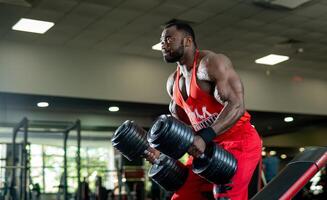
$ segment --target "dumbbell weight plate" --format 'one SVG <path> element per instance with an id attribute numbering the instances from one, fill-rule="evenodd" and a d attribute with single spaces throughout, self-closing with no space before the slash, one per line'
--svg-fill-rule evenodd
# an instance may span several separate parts
<path id="1" fill-rule="evenodd" d="M 194 159 L 192 168 L 193 172 L 213 183 L 218 184 L 224 184 L 229 183 L 231 179 L 234 175 L 236 171 L 237 167 L 237 162 L 233 155 L 228 152 L 219 146 L 213 143 L 207 145 L 205 152 L 205 158 L 200 158 Z"/>
<path id="2" fill-rule="evenodd" d="M 149 132 L 147 139 L 151 147 L 157 149 L 167 155 L 175 159 L 178 159 L 185 154 L 193 142 L 194 138 L 193 130 L 188 126 L 182 122 L 169 115 L 162 115 L 157 118 Z"/>
<path id="3" fill-rule="evenodd" d="M 116 130 L 112 139 L 113 148 L 114 147 L 120 151 L 129 161 L 133 160 L 143 155 L 144 151 L 150 146 L 147 142 L 146 137 L 147 134 L 145 130 L 144 130 L 132 121 L 128 120 L 127 120 Z"/>
<path id="4" fill-rule="evenodd" d="M 163 154 L 161 154 L 159 158 L 160 160 L 160 164 L 156 164 L 151 167 L 148 173 L 149 177 L 155 182 L 163 188 L 168 191 L 176 191 L 183 185 L 186 180 L 188 176 L 188 169 L 181 163 Z"/>

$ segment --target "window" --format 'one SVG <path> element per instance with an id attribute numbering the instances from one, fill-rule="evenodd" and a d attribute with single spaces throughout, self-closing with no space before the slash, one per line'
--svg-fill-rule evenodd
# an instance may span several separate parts
<path id="1" fill-rule="evenodd" d="M 57 193 L 61 178 L 63 176 L 64 168 L 64 151 L 62 147 L 32 144 L 31 147 L 31 176 L 33 184 L 39 183 L 42 192 L 47 193 Z M 104 186 L 110 187 L 113 183 L 112 177 L 108 173 L 113 165 L 110 161 L 110 155 L 112 155 L 108 148 L 84 147 L 80 149 L 81 161 L 81 182 L 84 176 L 89 183 L 90 189 L 94 189 L 96 176 L 102 176 Z M 68 192 L 72 193 L 77 191 L 77 173 L 76 154 L 77 146 L 69 146 L 67 149 L 67 176 Z"/>
<path id="2" fill-rule="evenodd" d="M 4 184 L 6 180 L 5 179 L 5 168 L 3 167 L 6 167 L 6 144 L 0 144 L 0 188 L 4 188 Z"/>

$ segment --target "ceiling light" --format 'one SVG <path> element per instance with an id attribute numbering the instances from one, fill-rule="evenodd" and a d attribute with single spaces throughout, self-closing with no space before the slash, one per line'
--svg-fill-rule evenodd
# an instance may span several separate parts
<path id="1" fill-rule="evenodd" d="M 287 157 L 287 155 L 285 154 L 281 154 L 280 158 L 282 159 L 286 159 Z"/>
<path id="2" fill-rule="evenodd" d="M 13 30 L 29 32 L 37 33 L 42 34 L 48 31 L 54 24 L 53 22 L 42 21 L 38 20 L 29 19 L 25 18 L 21 18 L 12 28 Z"/>
<path id="3" fill-rule="evenodd" d="M 162 47 L 161 49 L 162 46 L 160 42 L 159 43 L 152 46 L 152 49 L 155 50 L 161 51 Z"/>
<path id="4" fill-rule="evenodd" d="M 291 122 L 295 119 L 292 117 L 285 117 L 284 120 L 286 122 Z"/>
<path id="5" fill-rule="evenodd" d="M 312 1 L 310 0 L 253 0 L 254 3 L 265 7 L 267 8 L 268 7 L 274 8 L 278 7 L 290 9 L 294 9 L 298 7 L 307 2 Z"/>
<path id="6" fill-rule="evenodd" d="M 299 150 L 301 152 L 305 151 L 305 148 L 304 147 L 300 147 Z"/>
<path id="7" fill-rule="evenodd" d="M 264 151 L 262 151 L 262 156 L 266 156 L 266 152 Z"/>
<path id="8" fill-rule="evenodd" d="M 273 150 L 269 152 L 269 155 L 273 156 L 276 155 L 276 151 Z"/>
<path id="9" fill-rule="evenodd" d="M 290 58 L 287 56 L 272 54 L 269 55 L 261 58 L 260 58 L 254 61 L 256 62 L 254 63 L 269 65 L 274 65 L 287 60 Z"/>
<path id="10" fill-rule="evenodd" d="M 115 112 L 119 111 L 119 107 L 115 106 L 112 106 L 107 109 L 111 112 Z"/>
<path id="11" fill-rule="evenodd" d="M 39 107 L 44 108 L 49 106 L 49 103 L 47 102 L 38 102 L 37 105 Z"/>

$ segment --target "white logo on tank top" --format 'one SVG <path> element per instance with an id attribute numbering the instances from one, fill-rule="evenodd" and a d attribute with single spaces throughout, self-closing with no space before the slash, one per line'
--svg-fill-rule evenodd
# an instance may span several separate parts
<path id="1" fill-rule="evenodd" d="M 195 131 L 198 131 L 204 128 L 206 128 L 212 125 L 214 121 L 218 118 L 219 114 L 217 113 L 210 113 L 204 105 L 201 110 L 202 111 L 202 115 L 197 108 L 193 109 L 195 110 L 193 111 L 188 108 L 186 108 L 186 112 L 190 120 Z"/>

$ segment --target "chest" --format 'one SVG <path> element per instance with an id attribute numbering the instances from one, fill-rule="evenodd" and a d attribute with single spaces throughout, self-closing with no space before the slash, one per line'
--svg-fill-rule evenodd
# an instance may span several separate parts
<path id="1" fill-rule="evenodd" d="M 180 76 L 179 80 L 178 87 L 185 102 L 190 95 L 190 94 L 193 89 L 199 89 L 206 93 L 213 94 L 214 90 L 214 86 L 213 83 L 206 80 L 204 80 L 197 76 L 192 80 L 192 75 L 191 73 L 189 74 L 182 74 L 178 75 Z"/>

